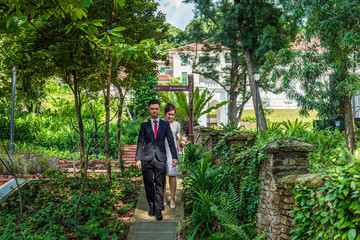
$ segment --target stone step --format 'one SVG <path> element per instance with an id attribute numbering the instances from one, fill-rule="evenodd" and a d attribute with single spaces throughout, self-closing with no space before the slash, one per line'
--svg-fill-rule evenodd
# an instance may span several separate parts
<path id="1" fill-rule="evenodd" d="M 163 240 L 176 240 L 176 231 L 177 223 L 175 222 L 136 222 L 135 225 L 135 231 L 132 240 L 156 240 L 160 239 Z"/>

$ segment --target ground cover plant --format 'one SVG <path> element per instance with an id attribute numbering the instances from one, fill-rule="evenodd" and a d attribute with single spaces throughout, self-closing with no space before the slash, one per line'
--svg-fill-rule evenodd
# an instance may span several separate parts
<path id="1" fill-rule="evenodd" d="M 295 228 L 292 232 L 291 239 L 341 239 L 356 240 L 360 239 L 360 204 L 359 200 L 360 194 L 360 168 L 359 159 L 355 157 L 350 163 L 330 169 L 327 173 L 323 174 L 325 181 L 325 186 L 315 186 L 305 181 L 294 188 L 294 194 L 296 202 L 296 207 L 293 211 Z"/>
<path id="2" fill-rule="evenodd" d="M 81 181 L 80 176 L 70 177 L 55 169 L 56 170 L 49 170 L 44 174 L 52 180 L 33 181 L 22 189 L 22 196 L 24 204 L 24 209 L 23 214 L 20 214 L 17 194 L 11 197 L 4 202 L 0 202 L 0 239 L 72 239 L 78 237 L 82 239 L 90 239 L 90 236 L 75 230 L 70 226 L 74 226 L 74 218 L 76 203 L 78 199 Z M 133 214 L 138 195 L 140 179 L 140 173 L 131 165 L 121 176 L 113 173 L 111 186 L 109 186 L 105 175 L 90 176 L 84 190 L 84 194 L 79 210 L 77 227 L 103 239 L 126 239 L 127 232 L 130 225 L 130 219 Z"/>

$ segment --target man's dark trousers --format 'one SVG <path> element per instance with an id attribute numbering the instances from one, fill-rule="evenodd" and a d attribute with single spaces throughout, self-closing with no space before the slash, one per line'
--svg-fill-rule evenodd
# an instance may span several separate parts
<path id="1" fill-rule="evenodd" d="M 177 153 L 173 136 L 170 125 L 167 121 L 160 120 L 156 140 L 153 132 L 151 122 L 145 122 L 141 124 L 138 141 L 135 160 L 141 160 L 143 176 L 147 199 L 150 207 L 156 210 L 164 210 L 163 202 L 164 184 L 166 172 L 166 164 L 167 160 L 165 142 L 166 138 L 168 141 L 171 153 L 173 159 L 177 159 Z"/>
<path id="2" fill-rule="evenodd" d="M 164 184 L 166 173 L 166 162 L 160 161 L 159 160 L 156 155 L 151 161 L 142 161 L 142 170 L 144 182 L 146 193 L 146 197 L 150 208 L 153 208 L 159 210 L 164 210 L 163 199 Z M 155 189 L 156 186 L 156 191 Z"/>

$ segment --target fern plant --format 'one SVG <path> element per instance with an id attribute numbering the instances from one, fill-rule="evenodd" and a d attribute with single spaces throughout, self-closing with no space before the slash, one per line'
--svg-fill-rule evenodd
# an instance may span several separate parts
<path id="1" fill-rule="evenodd" d="M 250 240 L 254 234 L 253 229 L 253 224 L 251 223 L 241 225 L 239 220 L 240 216 L 240 199 L 234 188 L 230 182 L 228 191 L 222 194 L 219 200 L 219 205 L 214 205 L 211 209 L 215 214 L 220 223 L 221 231 L 213 234 L 209 239 L 237 239 Z M 259 235 L 254 239 L 261 239 L 265 235 Z"/>

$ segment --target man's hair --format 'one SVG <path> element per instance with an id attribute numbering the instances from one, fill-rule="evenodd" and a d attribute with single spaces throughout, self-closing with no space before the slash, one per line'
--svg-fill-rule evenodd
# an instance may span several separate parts
<path id="1" fill-rule="evenodd" d="M 171 111 L 175 111 L 176 114 L 176 108 L 174 104 L 170 103 L 169 103 L 165 106 L 164 110 L 165 114 Z"/>
<path id="2" fill-rule="evenodd" d="M 160 107 L 160 103 L 159 100 L 155 99 L 154 99 L 150 101 L 149 101 L 148 105 L 150 108 L 150 105 L 154 104 L 158 104 Z"/>

